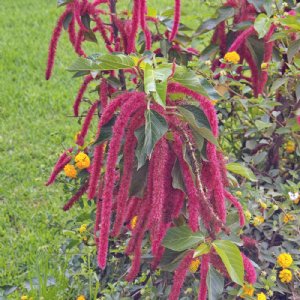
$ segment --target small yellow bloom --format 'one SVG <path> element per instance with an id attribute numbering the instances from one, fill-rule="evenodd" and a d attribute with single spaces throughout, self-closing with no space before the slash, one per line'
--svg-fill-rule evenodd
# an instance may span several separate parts
<path id="1" fill-rule="evenodd" d="M 277 263 L 281 266 L 279 267 L 286 268 L 290 267 L 293 262 L 293 260 L 292 256 L 288 253 L 281 253 L 277 258 Z"/>
<path id="2" fill-rule="evenodd" d="M 212 105 L 216 105 L 218 101 L 219 100 L 211 100 Z"/>
<path id="3" fill-rule="evenodd" d="M 267 210 L 267 204 L 261 201 L 260 200 L 260 204 L 261 208 L 265 210 L 266 208 Z"/>
<path id="4" fill-rule="evenodd" d="M 28 296 L 24 295 L 22 295 L 21 298 L 21 300 L 28 300 Z"/>
<path id="5" fill-rule="evenodd" d="M 285 146 L 285 149 L 287 153 L 290 153 L 288 154 L 294 153 L 294 152 L 296 148 L 296 144 L 292 141 L 291 140 L 287 142 Z"/>
<path id="6" fill-rule="evenodd" d="M 75 144 L 77 142 L 78 136 L 81 132 L 79 130 L 76 134 L 75 132 L 74 138 Z"/>
<path id="7" fill-rule="evenodd" d="M 291 221 L 294 221 L 295 219 L 295 218 L 292 214 L 286 213 L 288 214 L 285 214 L 283 218 L 283 222 L 286 224 Z"/>
<path id="8" fill-rule="evenodd" d="M 253 225 L 256 227 L 260 225 L 264 222 L 264 217 L 262 216 L 256 216 L 253 221 Z"/>
<path id="9" fill-rule="evenodd" d="M 83 242 L 87 242 L 88 241 L 88 237 L 86 236 L 85 235 L 82 239 Z"/>
<path id="10" fill-rule="evenodd" d="M 196 259 L 193 259 L 189 266 L 189 270 L 191 273 L 195 273 L 198 269 L 201 263 L 201 260 L 198 258 L 194 258 Z"/>
<path id="11" fill-rule="evenodd" d="M 246 285 L 244 285 L 243 288 L 243 292 L 241 296 L 241 298 L 245 298 L 245 296 L 253 296 L 255 290 L 253 286 L 248 284 Z"/>
<path id="12" fill-rule="evenodd" d="M 87 224 L 82 224 L 79 229 L 80 234 L 84 233 L 87 229 Z"/>
<path id="13" fill-rule="evenodd" d="M 135 216 L 131 219 L 130 223 L 130 227 L 132 231 L 136 226 L 138 218 L 139 217 Z"/>
<path id="14" fill-rule="evenodd" d="M 65 175 L 68 177 L 72 178 L 76 178 L 77 174 L 77 172 L 74 166 L 75 165 L 67 164 L 64 168 Z"/>
<path id="15" fill-rule="evenodd" d="M 252 216 L 251 212 L 248 210 L 246 210 L 244 214 L 245 214 L 245 219 L 246 217 L 247 221 L 251 221 L 250 220 Z"/>
<path id="16" fill-rule="evenodd" d="M 288 269 L 284 269 L 282 270 L 281 270 L 279 274 L 279 279 L 280 277 L 281 282 L 286 283 L 288 283 L 292 281 L 293 275 L 292 277 L 292 272 Z"/>
<path id="17" fill-rule="evenodd" d="M 264 69 L 262 70 L 267 69 L 268 65 L 268 64 L 264 62 L 264 63 L 261 64 L 261 69 Z"/>
<path id="18" fill-rule="evenodd" d="M 236 193 L 236 195 L 240 197 L 241 195 L 242 197 L 242 193 L 243 192 L 239 191 L 234 192 Z"/>
<path id="19" fill-rule="evenodd" d="M 90 160 L 89 156 L 85 153 L 83 152 L 79 152 L 75 157 L 75 164 L 77 168 L 81 169 L 85 169 L 89 167 L 90 165 Z"/>
<path id="20" fill-rule="evenodd" d="M 237 52 L 233 51 L 234 52 L 227 52 L 224 57 L 224 59 L 228 62 L 235 64 L 238 64 L 240 60 L 240 56 Z"/>
<path id="21" fill-rule="evenodd" d="M 267 299 L 265 294 L 264 293 L 260 293 L 258 294 L 257 295 L 257 300 L 266 300 Z"/>
<path id="22" fill-rule="evenodd" d="M 77 300 L 86 300 L 85 296 L 83 295 L 81 295 L 77 297 Z"/>

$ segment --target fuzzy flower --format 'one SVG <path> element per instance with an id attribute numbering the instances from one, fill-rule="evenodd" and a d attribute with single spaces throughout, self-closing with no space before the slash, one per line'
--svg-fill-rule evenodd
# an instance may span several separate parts
<path id="1" fill-rule="evenodd" d="M 264 217 L 262 216 L 256 216 L 253 221 L 253 225 L 256 227 L 257 227 L 263 223 L 264 221 Z"/>
<path id="2" fill-rule="evenodd" d="M 238 64 L 240 60 L 240 55 L 235 51 L 231 51 L 233 52 L 227 52 L 224 57 L 224 58 L 226 61 L 227 62 L 235 64 Z"/>
<path id="3" fill-rule="evenodd" d="M 175 38 L 179 28 L 180 23 L 180 19 L 181 1 L 179 0 L 175 0 L 174 15 L 173 25 L 171 33 L 169 37 L 169 41 L 171 41 Z"/>
<path id="4" fill-rule="evenodd" d="M 251 221 L 250 220 L 252 216 L 251 212 L 248 210 L 247 209 L 244 213 L 245 217 L 247 220 L 247 221 Z"/>
<path id="5" fill-rule="evenodd" d="M 67 164 L 64 168 L 65 175 L 68 177 L 72 178 L 76 178 L 77 174 L 77 172 L 74 166 L 75 165 Z"/>
<path id="6" fill-rule="evenodd" d="M 293 260 L 292 256 L 288 253 L 281 253 L 277 258 L 277 263 L 281 266 L 279 267 L 286 268 L 290 267 L 293 262 Z"/>
<path id="7" fill-rule="evenodd" d="M 22 295 L 21 298 L 21 300 L 28 300 L 28 296 L 26 295 Z"/>
<path id="8" fill-rule="evenodd" d="M 243 292 L 241 296 L 241 298 L 245 298 L 247 296 L 251 296 L 249 297 L 253 296 L 255 290 L 253 286 L 248 284 L 245 284 L 243 287 Z"/>
<path id="9" fill-rule="evenodd" d="M 291 221 L 294 221 L 295 219 L 295 218 L 292 214 L 286 213 L 288 214 L 285 214 L 283 218 L 283 222 L 286 224 Z"/>
<path id="10" fill-rule="evenodd" d="M 296 146 L 294 142 L 290 140 L 290 141 L 287 142 L 285 146 L 285 151 L 290 154 L 295 152 Z"/>
<path id="11" fill-rule="evenodd" d="M 261 292 L 262 293 L 257 294 L 257 300 L 267 300 L 266 295 L 265 294 Z"/>
<path id="12" fill-rule="evenodd" d="M 81 234 L 85 232 L 86 232 L 87 228 L 87 224 L 82 224 L 79 229 L 79 233 Z"/>
<path id="13" fill-rule="evenodd" d="M 259 203 L 261 208 L 264 210 L 267 209 L 267 204 L 264 202 L 260 201 Z"/>
<path id="14" fill-rule="evenodd" d="M 138 218 L 138 216 L 135 216 L 131 219 L 130 224 L 130 228 L 133 230 L 136 226 Z"/>
<path id="15" fill-rule="evenodd" d="M 189 270 L 191 273 L 195 273 L 198 269 L 201 263 L 201 260 L 198 258 L 196 258 L 192 260 L 189 266 Z"/>
<path id="16" fill-rule="evenodd" d="M 78 296 L 76 300 L 86 300 L 85 296 L 83 295 L 79 295 L 81 296 Z"/>
<path id="17" fill-rule="evenodd" d="M 77 168 L 81 169 L 85 169 L 89 167 L 90 165 L 90 159 L 88 155 L 83 152 L 79 152 L 75 157 L 75 164 Z"/>
<path id="18" fill-rule="evenodd" d="M 288 269 L 284 269 L 280 271 L 279 274 L 280 281 L 283 283 L 287 283 L 291 282 L 293 277 L 292 272 Z"/>
<path id="19" fill-rule="evenodd" d="M 253 284 L 255 283 L 257 278 L 256 273 L 256 271 L 253 265 L 249 259 L 242 253 L 243 265 L 244 265 L 245 273 L 245 281 L 246 281 L 251 284 Z"/>

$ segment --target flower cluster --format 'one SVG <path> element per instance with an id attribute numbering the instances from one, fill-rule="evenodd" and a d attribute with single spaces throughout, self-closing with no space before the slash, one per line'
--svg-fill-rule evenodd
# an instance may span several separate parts
<path id="1" fill-rule="evenodd" d="M 288 268 L 292 265 L 293 261 L 293 260 L 292 256 L 288 253 L 281 253 L 277 258 L 277 262 L 279 266 L 283 268 L 279 273 L 279 277 L 282 283 L 288 283 L 292 281 L 293 277 L 292 273 Z"/>
<path id="2" fill-rule="evenodd" d="M 227 52 L 224 57 L 225 61 L 230 62 L 228 63 L 238 64 L 240 60 L 240 55 L 235 51 L 231 51 L 233 52 Z"/>

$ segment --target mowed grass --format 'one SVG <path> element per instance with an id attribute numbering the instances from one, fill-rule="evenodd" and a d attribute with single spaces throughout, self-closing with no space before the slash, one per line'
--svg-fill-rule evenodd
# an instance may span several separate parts
<path id="1" fill-rule="evenodd" d="M 49 288 L 41 287 L 39 291 L 29 292 L 30 295 L 42 296 L 46 299 L 65 299 L 60 292 L 69 286 L 64 274 L 68 258 L 60 255 L 60 247 L 65 237 L 62 233 L 65 222 L 78 212 L 78 207 L 66 214 L 60 209 L 68 196 L 63 193 L 59 184 L 46 188 L 44 184 L 58 155 L 66 148 L 73 144 L 73 134 L 79 130 L 79 126 L 74 118 L 69 117 L 72 113 L 72 103 L 81 80 L 71 79 L 71 74 L 64 70 L 77 58 L 64 33 L 60 41 L 53 76 L 49 82 L 45 81 L 44 76 L 49 41 L 53 27 L 61 10 L 56 8 L 56 1 L 16 0 L 2 0 L 0 14 L 0 121 L 0 278 L 0 297 L 5 286 L 17 287 L 16 291 L 8 296 L 8 299 L 19 299 L 23 293 L 27 293 L 25 287 L 36 277 L 42 282 L 53 276 L 56 283 Z M 188 12 L 202 11 L 199 1 L 183 1 L 187 20 L 189 17 Z M 174 1 L 149 1 L 149 5 L 156 8 L 172 7 Z M 90 45 L 88 53 L 99 51 L 102 46 Z M 196 27 L 195 17 L 191 17 L 189 22 Z M 128 6 L 131 1 L 123 1 L 123 5 Z"/>

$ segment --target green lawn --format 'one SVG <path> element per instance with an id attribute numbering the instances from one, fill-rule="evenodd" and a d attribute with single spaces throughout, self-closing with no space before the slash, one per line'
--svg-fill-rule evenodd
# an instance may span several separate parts
<path id="1" fill-rule="evenodd" d="M 65 117 L 72 114 L 72 105 L 80 80 L 72 80 L 70 74 L 64 70 L 76 57 L 64 34 L 60 41 L 53 76 L 49 82 L 44 80 L 44 74 L 48 44 L 52 29 L 60 12 L 56 7 L 56 1 L 14 0 L 2 0 L 0 14 L 1 25 L 0 30 L 0 121 L 0 175 L 0 299 L 6 299 L 1 297 L 1 287 L 8 285 L 19 288 L 7 298 L 18 299 L 25 290 L 26 282 L 34 278 L 55 277 L 56 284 L 51 288 L 39 292 L 39 296 L 43 296 L 47 299 L 66 299 L 58 295 L 68 285 L 64 275 L 64 270 L 67 259 L 59 255 L 59 248 L 65 238 L 61 232 L 67 219 L 76 214 L 76 208 L 67 214 L 60 210 L 67 196 L 63 194 L 60 184 L 47 188 L 43 185 L 59 153 L 73 142 L 74 133 L 78 131 L 79 126 L 73 118 Z M 184 9 L 187 11 L 200 10 L 199 1 L 189 1 Z M 162 8 L 173 4 L 173 1 L 149 1 L 150 5 L 155 7 L 158 3 Z M 90 51 L 96 51 L 97 46 L 93 45 Z M 126 5 L 130 2 L 125 0 Z"/>

